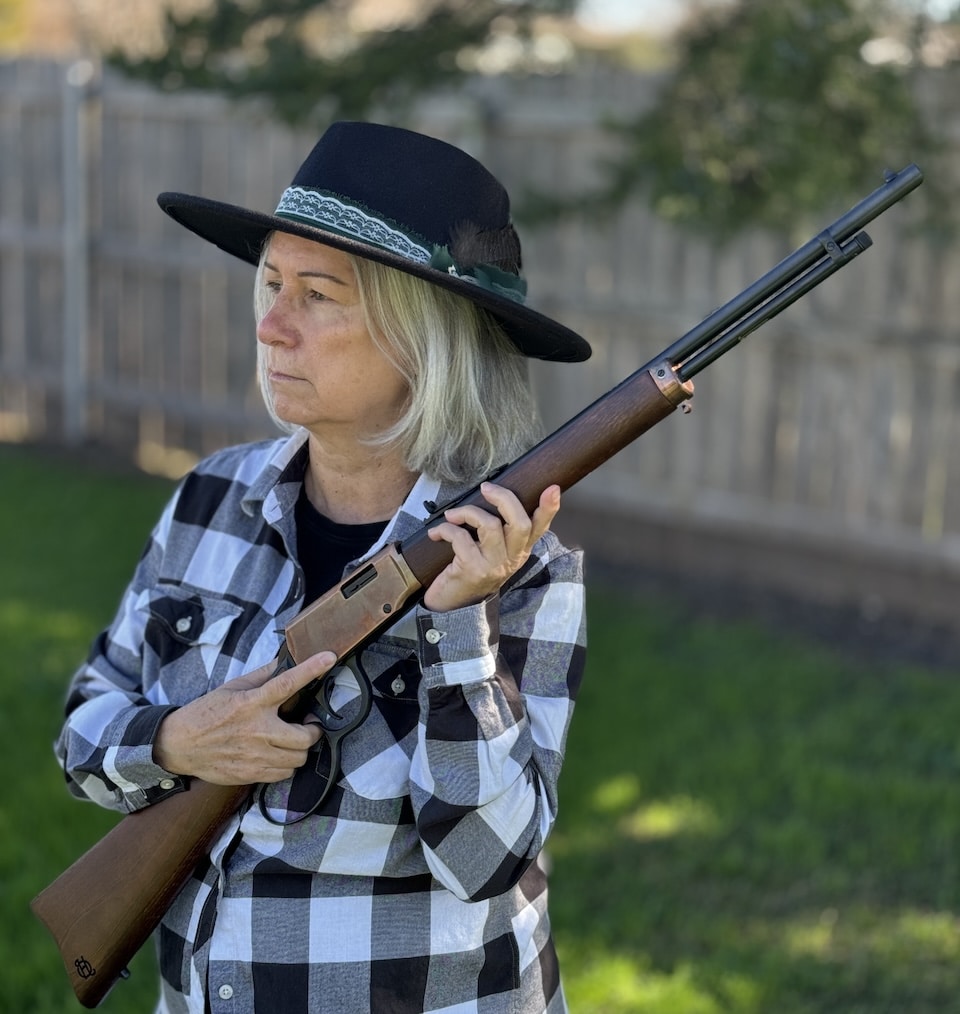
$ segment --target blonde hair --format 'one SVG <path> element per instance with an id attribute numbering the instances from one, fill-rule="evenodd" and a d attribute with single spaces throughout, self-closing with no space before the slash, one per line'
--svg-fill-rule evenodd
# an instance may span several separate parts
<path id="1" fill-rule="evenodd" d="M 393 427 L 370 443 L 399 448 L 409 470 L 454 483 L 476 482 L 530 448 L 540 435 L 540 421 L 529 382 L 528 363 L 492 316 L 467 299 L 417 277 L 370 260 L 350 255 L 368 330 L 375 344 L 408 383 L 409 396 L 406 410 Z M 258 324 L 270 307 L 271 294 L 263 282 L 264 262 L 270 239 L 265 242 L 257 271 L 254 294 L 255 315 Z M 260 390 L 272 419 L 284 430 L 294 429 L 277 417 L 263 372 L 263 346 L 257 346 Z"/>

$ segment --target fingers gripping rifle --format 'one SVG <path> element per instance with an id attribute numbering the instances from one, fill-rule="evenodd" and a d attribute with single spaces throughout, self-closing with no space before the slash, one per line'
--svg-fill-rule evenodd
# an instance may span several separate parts
<path id="1" fill-rule="evenodd" d="M 497 481 L 514 492 L 530 512 L 536 507 L 541 491 L 554 482 L 566 490 L 693 397 L 692 377 L 872 245 L 862 228 L 922 183 L 920 168 L 912 164 L 900 172 L 887 174 L 883 185 L 741 293 L 497 475 Z M 250 795 L 250 787 L 216 786 L 194 779 L 188 790 L 128 816 L 34 899 L 31 907 L 55 937 L 76 996 L 85 1007 L 97 1006 L 154 929 L 197 865 Z M 288 625 L 277 671 L 320 650 L 331 650 L 346 662 L 420 600 L 424 590 L 453 558 L 447 542 L 433 542 L 426 533 L 441 511 L 411 537 L 380 552 L 353 574 L 307 607 Z M 332 753 L 324 796 L 339 777 L 337 759 L 340 740 L 363 718 L 346 721 L 331 708 L 325 695 L 321 718 Z M 326 689 L 323 676 L 280 707 L 282 717 L 296 721 Z M 487 507 L 477 486 L 457 502 Z M 364 705 L 371 693 L 358 671 Z"/>

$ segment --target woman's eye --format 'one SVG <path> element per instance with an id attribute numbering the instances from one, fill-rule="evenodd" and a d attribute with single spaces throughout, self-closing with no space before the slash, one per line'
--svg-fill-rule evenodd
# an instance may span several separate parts
<path id="1" fill-rule="evenodd" d="M 324 302 L 330 298 L 323 292 L 308 287 L 303 293 L 303 297 L 306 301 L 315 302 Z M 281 280 L 277 279 L 265 279 L 263 284 L 266 290 L 275 296 L 283 289 L 283 284 Z"/>

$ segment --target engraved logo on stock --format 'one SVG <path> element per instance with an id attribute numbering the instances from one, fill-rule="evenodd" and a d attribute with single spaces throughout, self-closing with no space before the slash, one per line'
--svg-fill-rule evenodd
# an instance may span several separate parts
<path id="1" fill-rule="evenodd" d="M 90 963 L 90 962 L 81 955 L 74 961 L 74 965 L 79 976 L 85 980 L 92 977 L 96 974 L 96 969 Z"/>

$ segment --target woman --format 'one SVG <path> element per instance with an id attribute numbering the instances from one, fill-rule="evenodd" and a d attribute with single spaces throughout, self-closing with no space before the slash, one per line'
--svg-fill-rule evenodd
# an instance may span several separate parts
<path id="1" fill-rule="evenodd" d="M 347 736 L 334 769 L 317 721 L 283 722 L 276 708 L 294 692 L 336 664 L 324 651 L 271 679 L 284 628 L 303 607 L 371 553 L 412 533 L 436 510 L 533 443 L 535 418 L 523 356 L 575 361 L 590 355 L 583 339 L 525 305 L 519 250 L 505 191 L 479 163 L 450 145 L 406 130 L 362 123 L 338 123 L 321 137 L 272 216 L 180 193 L 160 195 L 161 208 L 190 230 L 257 266 L 255 297 L 260 378 L 265 401 L 288 437 L 218 452 L 185 477 L 153 533 L 115 618 L 73 680 L 58 748 L 73 792 L 120 811 L 134 811 L 184 789 L 192 776 L 221 784 L 257 784 L 259 803 L 238 814 L 166 914 L 157 936 L 162 986 L 160 1012 L 551 1012 L 565 1010 L 547 914 L 545 874 L 537 861 L 557 813 L 557 778 L 585 649 L 581 561 L 548 531 L 559 506 L 559 488 L 546 488 L 531 518 L 511 492 L 490 482 L 482 488 L 490 510 L 467 506 L 446 510 L 429 535 L 450 545 L 453 560 L 426 589 L 421 603 L 356 658 L 334 668 L 330 708 L 347 715 L 368 680 L 373 703 L 362 724 Z"/>

